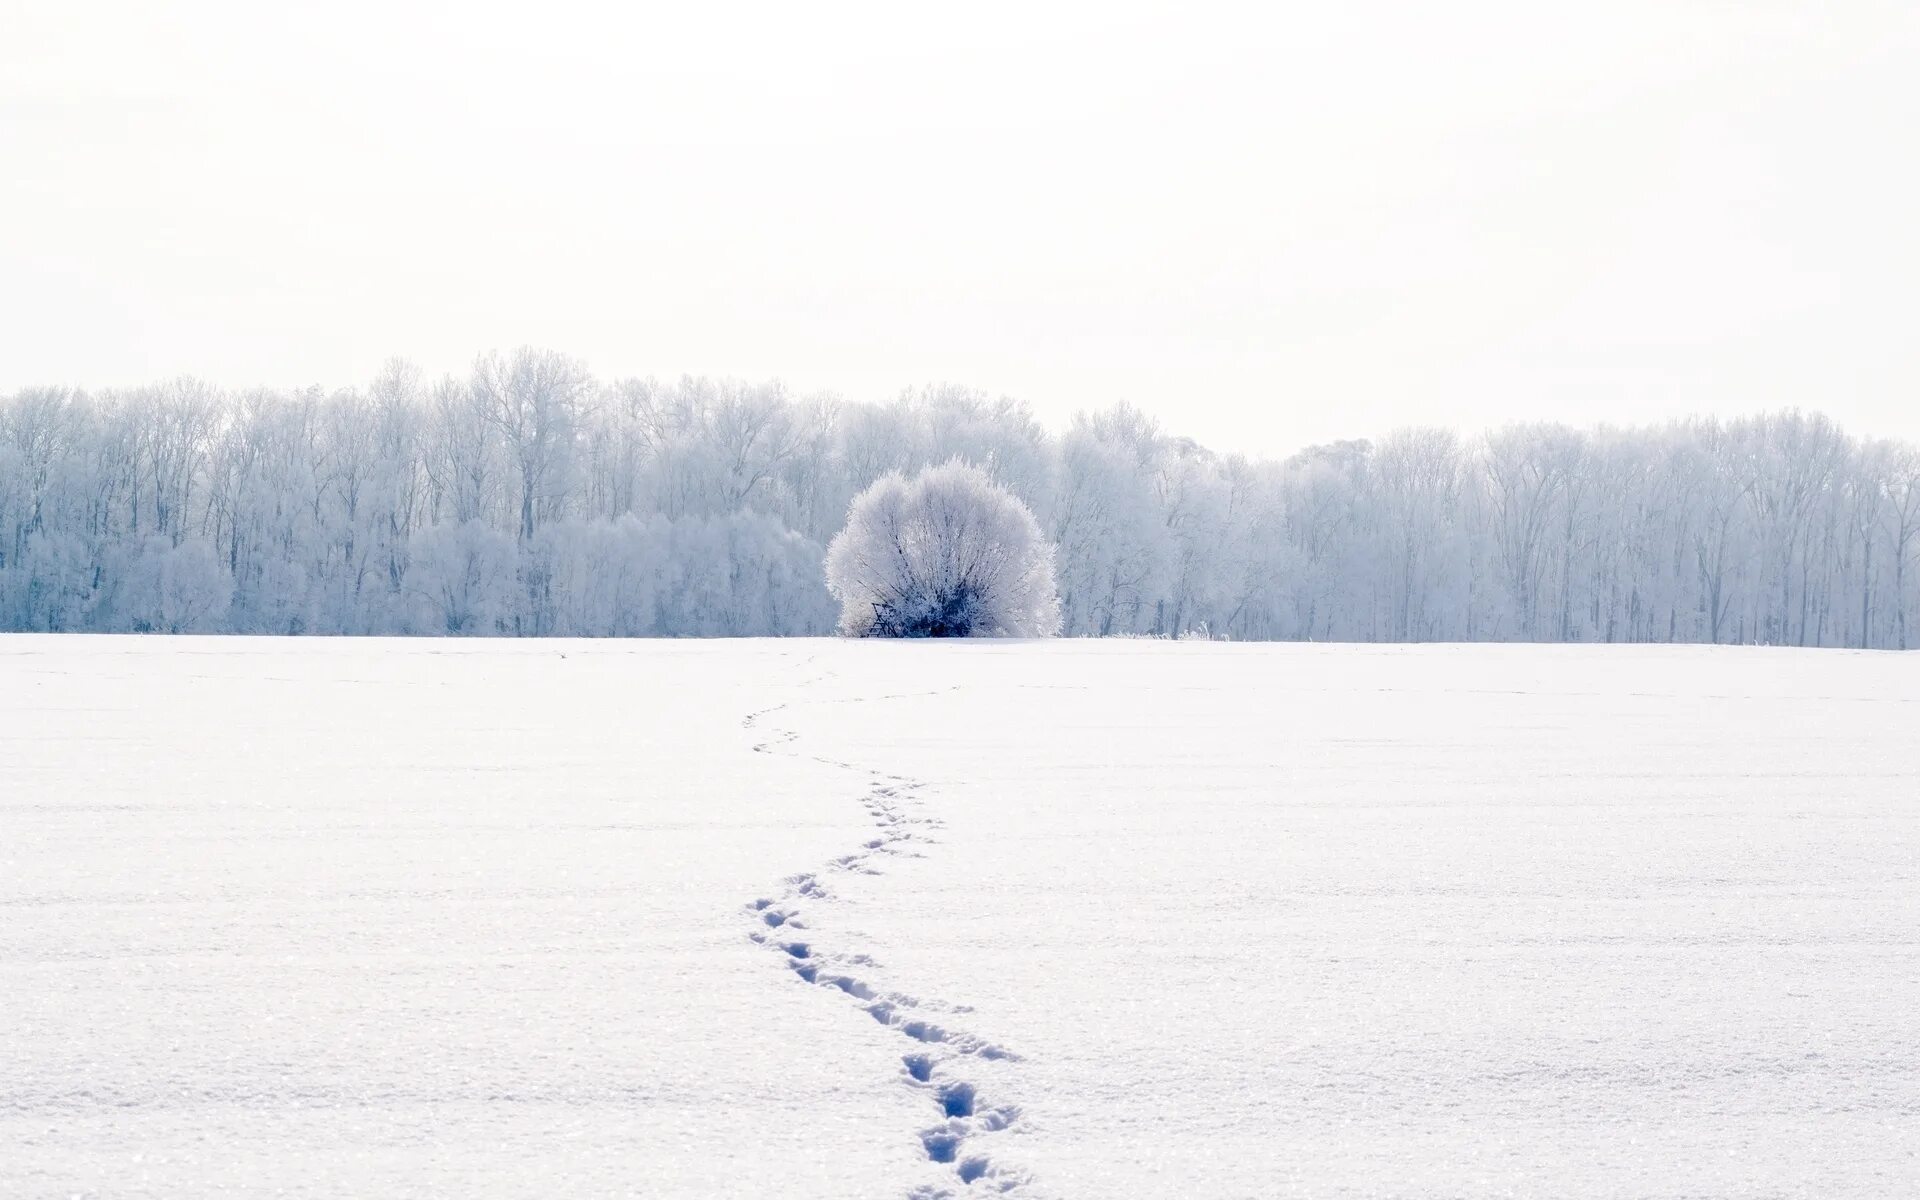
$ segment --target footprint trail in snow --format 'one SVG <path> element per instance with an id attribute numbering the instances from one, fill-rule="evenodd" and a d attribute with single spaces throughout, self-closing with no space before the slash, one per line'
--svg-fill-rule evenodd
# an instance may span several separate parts
<path id="1" fill-rule="evenodd" d="M 777 956 L 800 983 L 839 991 L 879 1024 L 898 1033 L 911 1044 L 902 1058 L 902 1083 L 923 1093 L 937 1119 L 917 1135 L 929 1162 L 950 1166 L 958 1183 L 969 1193 L 1013 1193 L 1029 1182 L 1024 1175 L 996 1164 L 989 1153 L 990 1135 L 1008 1129 L 1021 1115 L 1013 1104 L 987 1104 L 967 1067 L 978 1060 L 1018 1060 L 1018 1055 L 955 1027 L 946 1018 L 957 1009 L 929 1000 L 875 988 L 865 974 L 877 964 L 865 955 L 837 953 L 811 936 L 806 914 L 815 906 L 834 902 L 830 881 L 836 873 L 882 874 L 881 865 L 890 857 L 918 855 L 918 847 L 933 844 L 940 820 L 924 811 L 914 800 L 924 782 L 797 750 L 798 732 L 771 724 L 769 719 L 794 704 L 788 701 L 751 713 L 741 723 L 746 730 L 766 735 L 752 750 L 812 760 L 866 777 L 868 787 L 860 798 L 876 830 L 858 849 L 832 859 L 819 870 L 788 877 L 774 894 L 755 899 L 748 907 L 754 941 Z M 922 1186 L 909 1193 L 909 1200 L 933 1200 L 962 1194 L 950 1188 Z M 803 703 L 862 703 L 937 694 L 943 690 Z M 827 673 L 804 681 L 802 688 L 824 681 Z"/>

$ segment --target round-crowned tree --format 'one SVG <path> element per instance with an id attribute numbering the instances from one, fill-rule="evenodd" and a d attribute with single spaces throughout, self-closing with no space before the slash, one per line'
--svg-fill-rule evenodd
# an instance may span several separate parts
<path id="1" fill-rule="evenodd" d="M 1051 545 L 1045 540 L 1029 508 L 977 468 L 958 461 L 924 470 L 910 480 L 897 471 L 879 480 L 852 500 L 846 527 L 831 541 L 825 561 L 827 586 L 841 605 L 841 632 L 851 636 L 894 637 L 1048 637 L 1059 632 L 1060 610 Z"/>

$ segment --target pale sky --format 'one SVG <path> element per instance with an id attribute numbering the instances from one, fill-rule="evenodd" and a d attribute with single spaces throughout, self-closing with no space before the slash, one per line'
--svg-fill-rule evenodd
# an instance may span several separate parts
<path id="1" fill-rule="evenodd" d="M 1827 411 L 1857 432 L 1920 439 L 1920 5 L 1862 0 L 1671 0 L 1294 3 L 1247 6 L 875 5 L 339 3 L 0 1 L 0 389 L 53 381 L 100 388 L 192 374 L 229 386 L 365 383 L 388 355 L 462 372 L 477 351 L 533 343 L 581 356 L 599 376 L 725 374 L 879 401 L 912 384 L 952 381 L 1022 398 L 1054 426 L 1075 410 L 1126 399 L 1218 448 L 1269 452 L 1421 422 L 1476 429 L 1516 418 L 1627 422 L 1795 405 Z"/>

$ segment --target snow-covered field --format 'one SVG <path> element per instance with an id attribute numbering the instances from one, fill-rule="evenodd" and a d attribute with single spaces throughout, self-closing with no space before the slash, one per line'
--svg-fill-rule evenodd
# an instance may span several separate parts
<path id="1" fill-rule="evenodd" d="M 1184 643 L 498 642 L 0 637 L 0 1195 L 890 1197 L 1008 1191 L 1020 1197 L 1902 1196 L 1920 1193 L 1920 658 L 1888 654 L 1673 648 L 1250 646 Z"/>

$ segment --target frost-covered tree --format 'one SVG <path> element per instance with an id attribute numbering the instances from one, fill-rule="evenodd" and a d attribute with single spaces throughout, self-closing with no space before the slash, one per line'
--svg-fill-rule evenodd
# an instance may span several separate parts
<path id="1" fill-rule="evenodd" d="M 849 635 L 899 637 L 1046 637 L 1059 631 L 1060 611 L 1051 548 L 1028 507 L 977 468 L 956 460 L 909 478 L 895 471 L 877 481 L 853 500 L 846 526 L 827 548 L 827 586 L 841 605 L 841 630 Z"/>
<path id="2" fill-rule="evenodd" d="M 135 632 L 190 633 L 217 632 L 233 596 L 232 582 L 210 544 L 197 538 L 176 545 L 164 534 L 149 535 L 124 568 L 113 604 L 119 615 L 118 630 Z"/>
<path id="3" fill-rule="evenodd" d="M 584 366 L 559 353 L 523 347 L 508 359 L 491 353 L 476 360 L 469 389 L 475 411 L 497 438 L 514 472 L 512 493 L 517 501 L 518 538 L 523 542 L 533 537 L 539 523 L 564 507 L 571 481 L 572 454 L 580 406 L 590 392 L 591 380 Z"/>
<path id="4" fill-rule="evenodd" d="M 410 587 L 421 605 L 424 632 L 447 634 L 484 634 L 500 632 L 507 627 L 511 611 L 515 545 L 510 535 L 477 521 L 437 525 L 414 534 L 411 549 Z"/>
<path id="5" fill-rule="evenodd" d="M 1161 440 L 1153 423 L 1135 409 L 1121 405 L 1106 412 L 1077 418 L 1059 445 L 1059 479 L 1053 527 L 1062 582 L 1065 631 L 1073 636 L 1152 633 L 1151 623 L 1172 559 L 1167 517 L 1154 485 Z"/>

